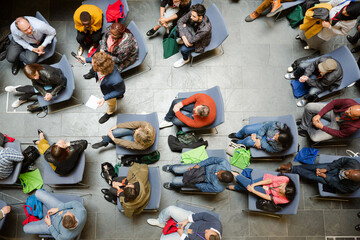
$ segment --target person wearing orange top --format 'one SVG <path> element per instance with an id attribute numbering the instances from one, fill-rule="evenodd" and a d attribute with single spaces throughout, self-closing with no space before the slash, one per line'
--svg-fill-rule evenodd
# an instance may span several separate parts
<path id="1" fill-rule="evenodd" d="M 186 126 L 194 128 L 199 128 L 210 125 L 215 121 L 216 115 L 216 106 L 215 101 L 208 95 L 203 93 L 199 93 L 193 95 L 188 98 L 180 98 L 173 100 L 169 110 L 165 117 L 163 122 L 160 123 L 160 129 L 174 125 L 182 127 Z"/>

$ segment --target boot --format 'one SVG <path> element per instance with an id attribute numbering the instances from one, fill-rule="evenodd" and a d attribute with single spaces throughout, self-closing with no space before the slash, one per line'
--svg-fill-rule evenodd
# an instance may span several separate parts
<path id="1" fill-rule="evenodd" d="M 266 17 L 272 17 L 283 10 L 283 7 L 280 1 L 281 0 L 274 0 L 272 4 L 272 7 L 271 12 L 266 15 Z"/>
<path id="2" fill-rule="evenodd" d="M 291 172 L 292 167 L 292 163 L 290 161 L 289 163 L 283 164 L 282 163 L 278 169 L 277 167 L 277 171 L 284 172 L 288 173 Z"/>

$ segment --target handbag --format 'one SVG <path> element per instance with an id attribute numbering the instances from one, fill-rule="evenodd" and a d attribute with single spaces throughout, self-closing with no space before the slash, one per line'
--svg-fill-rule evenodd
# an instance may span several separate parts
<path id="1" fill-rule="evenodd" d="M 34 216 L 33 215 L 32 209 L 31 207 L 27 205 L 23 205 L 24 211 L 27 217 L 23 222 L 23 225 L 25 225 L 31 222 L 37 221 L 41 220 L 40 219 Z M 27 207 L 31 210 L 31 214 L 28 213 Z"/>
<path id="2" fill-rule="evenodd" d="M 304 16 L 302 10 L 302 8 L 299 4 L 293 11 L 289 13 L 286 17 L 287 18 L 289 22 L 291 27 L 294 28 L 300 24 L 302 23 Z"/>
<path id="3" fill-rule="evenodd" d="M 115 169 L 112 164 L 108 162 L 105 162 L 101 164 L 101 177 L 104 178 L 107 183 L 111 186 L 113 178 L 115 178 L 117 176 L 115 170 Z"/>
<path id="4" fill-rule="evenodd" d="M 24 173 L 28 171 L 29 166 L 33 165 L 38 158 L 39 158 L 40 154 L 36 147 L 32 146 L 28 146 L 22 153 L 23 157 L 24 155 L 23 165 L 22 163 L 21 173 Z"/>
<path id="5" fill-rule="evenodd" d="M 172 56 L 173 55 L 179 52 L 178 43 L 177 45 L 176 38 L 176 33 L 177 27 L 174 27 L 167 38 L 163 39 L 163 58 L 165 59 Z"/>
<path id="6" fill-rule="evenodd" d="M 233 142 L 230 142 L 226 149 L 226 153 L 231 156 L 235 155 L 234 154 L 235 149 L 240 148 L 245 148 L 246 150 L 246 146 L 242 144 L 237 144 Z"/>
<path id="7" fill-rule="evenodd" d="M 118 22 L 118 19 L 126 17 L 125 16 L 123 3 L 119 0 L 114 3 L 109 5 L 106 11 L 106 19 L 108 23 L 113 22 Z"/>
<path id="8" fill-rule="evenodd" d="M 259 198 L 256 202 L 256 208 L 264 211 L 271 212 L 278 212 L 282 210 L 282 208 L 274 203 L 272 200 L 268 200 L 261 198 Z"/>
<path id="9" fill-rule="evenodd" d="M 38 200 L 37 199 L 35 195 L 32 195 L 28 197 L 26 201 L 26 206 L 28 206 L 33 210 L 32 215 L 41 219 L 43 218 L 43 212 L 42 214 L 43 207 L 43 203 Z"/>
<path id="10" fill-rule="evenodd" d="M 177 232 L 178 229 L 177 224 L 174 220 L 175 219 L 170 218 L 167 222 L 165 226 L 162 231 L 163 231 L 164 236 L 165 235 Z"/>
<path id="11" fill-rule="evenodd" d="M 233 155 L 230 159 L 230 164 L 241 169 L 244 169 L 250 164 L 251 154 L 250 150 L 247 150 L 245 146 L 241 146 L 240 148 L 236 148 Z"/>
<path id="12" fill-rule="evenodd" d="M 48 108 L 47 106 L 41 107 L 38 101 L 35 101 L 35 102 L 27 106 L 27 111 L 31 112 L 32 113 L 37 113 L 37 115 L 39 118 L 43 118 L 47 116 L 48 114 Z M 44 113 L 44 116 L 38 116 L 42 113 Z"/>

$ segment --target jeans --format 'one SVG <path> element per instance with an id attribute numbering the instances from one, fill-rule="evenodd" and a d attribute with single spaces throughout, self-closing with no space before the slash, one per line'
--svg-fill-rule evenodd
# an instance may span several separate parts
<path id="1" fill-rule="evenodd" d="M 260 14 L 264 11 L 269 7 L 270 7 L 273 1 L 271 0 L 264 0 L 263 2 L 256 10 L 257 13 Z M 295 1 L 293 0 L 282 0 L 280 1 L 281 3 L 284 2 Z"/>
<path id="2" fill-rule="evenodd" d="M 195 47 L 193 46 L 189 47 L 188 48 L 185 44 L 181 46 L 180 51 L 183 57 L 183 60 L 188 60 L 189 58 L 190 53 L 194 51 L 195 49 Z"/>
<path id="3" fill-rule="evenodd" d="M 27 86 L 21 86 L 16 88 L 16 91 L 25 93 L 19 97 L 19 100 L 27 100 L 33 96 L 34 95 L 36 95 L 35 91 L 33 86 L 29 85 L 25 85 Z"/>
<path id="4" fill-rule="evenodd" d="M 171 218 L 175 220 L 176 222 L 180 222 L 185 220 L 188 219 L 189 215 L 194 214 L 193 212 L 180 208 L 176 206 L 169 206 L 161 211 L 158 217 L 159 222 L 161 223 L 165 223 Z M 161 240 L 176 240 L 180 239 L 180 235 L 177 232 L 166 235 L 162 235 L 160 239 Z M 185 227 L 184 232 L 187 236 L 187 231 L 192 223 L 188 223 Z"/>
<path id="5" fill-rule="evenodd" d="M 122 128 L 117 128 L 112 131 L 112 132 L 115 138 L 120 138 L 124 140 L 133 141 L 134 141 L 133 134 L 134 130 L 130 129 Z M 112 140 L 111 139 L 109 136 L 106 136 L 103 140 L 103 142 L 108 143 Z"/>
<path id="6" fill-rule="evenodd" d="M 259 178 L 255 180 L 252 181 L 252 180 L 240 174 L 236 176 L 236 179 L 237 185 L 235 185 L 235 189 L 239 191 L 243 191 L 247 192 L 247 186 L 252 184 L 263 180 L 263 178 Z M 259 192 L 266 194 L 266 193 L 263 187 L 261 186 L 255 186 L 254 189 Z"/>
<path id="7" fill-rule="evenodd" d="M 44 204 L 49 209 L 53 208 L 57 208 L 59 205 L 63 204 L 63 202 L 59 200 L 50 193 L 41 189 L 35 192 L 35 195 L 37 199 L 38 200 Z M 46 223 L 45 224 L 44 219 L 35 222 L 31 222 L 27 224 L 23 227 L 23 231 L 28 234 L 51 234 Z M 52 219 L 52 216 L 49 217 Z"/>
<path id="8" fill-rule="evenodd" d="M 97 47 L 102 36 L 102 29 L 101 27 L 98 31 L 91 33 L 93 34 L 82 32 L 77 31 L 77 34 L 76 39 L 83 49 L 91 47 L 92 45 L 96 47 Z"/>
<path id="9" fill-rule="evenodd" d="M 181 102 L 186 99 L 184 98 L 176 98 L 178 99 L 174 99 L 171 105 L 167 114 L 166 114 L 164 119 L 169 122 L 172 122 L 174 125 L 182 127 L 188 126 L 187 125 L 180 121 L 175 115 L 173 108 L 177 103 Z M 193 109 L 195 106 L 195 104 L 193 103 L 182 107 L 181 110 L 186 112 L 184 115 L 188 117 L 193 119 Z"/>
<path id="10" fill-rule="evenodd" d="M 20 61 L 26 64 L 35 63 L 37 63 L 36 62 L 38 58 L 38 54 L 29 50 L 25 49 L 20 45 L 13 40 L 12 40 L 8 48 L 7 56 L 6 57 L 8 62 L 13 63 Z M 34 48 L 39 47 L 35 44 L 31 44 L 31 46 L 36 47 Z"/>
<path id="11" fill-rule="evenodd" d="M 318 98 L 318 94 L 324 91 L 324 90 L 314 87 L 311 87 L 309 91 L 304 97 L 304 99 L 308 101 L 308 102 L 312 102 L 316 100 Z"/>
<path id="12" fill-rule="evenodd" d="M 253 147 L 255 143 L 251 138 L 251 136 L 247 136 L 258 132 L 263 125 L 263 123 L 257 123 L 255 124 L 250 124 L 245 126 L 240 130 L 236 133 L 236 137 L 240 138 L 240 140 L 236 143 L 245 145 L 247 147 Z"/>
<path id="13" fill-rule="evenodd" d="M 297 174 L 303 178 L 318 182 L 318 183 L 327 184 L 327 183 L 324 178 L 317 176 L 316 175 L 316 170 L 317 168 L 322 169 L 326 168 L 329 165 L 327 164 L 310 164 L 306 165 L 303 165 L 293 166 L 291 170 L 291 173 Z M 339 171 L 338 169 L 334 169 L 329 172 L 326 172 L 326 175 L 332 174 L 330 175 L 338 175 Z"/>
<path id="14" fill-rule="evenodd" d="M 196 164 L 176 164 L 170 166 L 170 171 L 176 175 L 176 177 L 174 177 L 171 183 L 172 187 L 179 188 L 183 187 L 184 186 L 183 179 L 182 175 L 186 172 L 187 172 L 189 168 L 198 165 Z"/>

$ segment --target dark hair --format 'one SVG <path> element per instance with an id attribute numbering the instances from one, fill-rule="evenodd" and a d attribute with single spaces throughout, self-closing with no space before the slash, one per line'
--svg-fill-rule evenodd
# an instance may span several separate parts
<path id="1" fill-rule="evenodd" d="M 221 182 L 228 183 L 232 182 L 234 178 L 233 174 L 229 171 L 225 171 L 221 173 L 220 178 Z"/>
<path id="2" fill-rule="evenodd" d="M 76 221 L 74 216 L 67 215 L 63 217 L 62 224 L 64 228 L 70 229 L 75 227 Z"/>
<path id="3" fill-rule="evenodd" d="M 202 16 L 204 16 L 206 12 L 206 8 L 201 4 L 196 4 L 192 6 L 191 7 L 191 11 L 192 11 L 196 12 L 199 17 Z"/>
<path id="4" fill-rule="evenodd" d="M 130 33 L 130 32 L 123 24 L 115 22 L 116 23 L 113 23 L 110 27 L 111 30 L 115 30 L 119 36 L 119 38 L 122 38 L 124 33 L 126 33 L 124 32 Z"/>
<path id="5" fill-rule="evenodd" d="M 124 190 L 124 196 L 126 200 L 127 201 L 131 201 L 135 199 L 139 195 L 139 191 L 135 188 L 129 187 L 125 187 Z"/>
<path id="6" fill-rule="evenodd" d="M 24 73 L 29 79 L 33 79 L 34 75 L 40 70 L 44 69 L 40 64 L 36 63 L 31 63 L 33 64 L 29 64 L 25 65 L 24 69 Z"/>
<path id="7" fill-rule="evenodd" d="M 217 233 L 215 234 L 210 235 L 209 240 L 220 240 L 220 237 Z"/>
<path id="8" fill-rule="evenodd" d="M 80 21 L 82 22 L 86 22 L 91 21 L 91 16 L 88 12 L 84 11 L 80 13 Z"/>
<path id="9" fill-rule="evenodd" d="M 62 148 L 57 145 L 53 145 L 51 149 L 51 154 L 55 160 L 55 161 L 60 162 L 61 162 L 67 158 L 69 154 L 68 153 L 67 149 L 66 148 Z"/>
<path id="10" fill-rule="evenodd" d="M 19 17 L 15 20 L 15 25 L 17 28 L 17 29 L 21 31 L 18 26 L 18 25 L 21 20 L 25 20 L 30 24 L 29 20 L 25 17 L 23 16 Z"/>
<path id="11" fill-rule="evenodd" d="M 204 117 L 208 116 L 210 112 L 210 108 L 209 107 L 205 105 L 201 105 L 201 109 L 200 107 L 198 111 L 200 117 Z"/>
<path id="12" fill-rule="evenodd" d="M 285 195 L 286 197 L 289 201 L 289 203 L 292 202 L 296 195 L 296 188 L 294 183 L 291 179 L 291 178 L 287 176 L 289 179 L 289 181 L 285 187 Z M 284 176 L 286 176 L 285 174 Z"/>
<path id="13" fill-rule="evenodd" d="M 284 124 L 283 128 L 278 127 L 279 132 L 278 141 L 282 146 L 285 149 L 289 148 L 291 145 L 293 141 L 293 136 L 292 136 L 290 128 L 285 124 Z"/>

